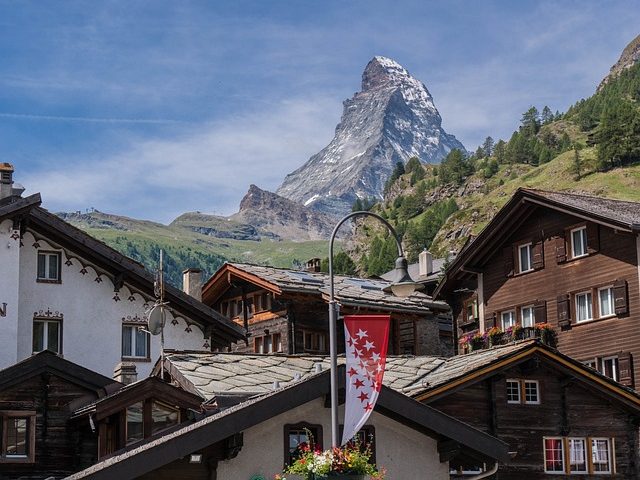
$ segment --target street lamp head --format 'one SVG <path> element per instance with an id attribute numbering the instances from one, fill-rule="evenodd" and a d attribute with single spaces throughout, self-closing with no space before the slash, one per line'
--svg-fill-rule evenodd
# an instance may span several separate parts
<path id="1" fill-rule="evenodd" d="M 425 288 L 422 284 L 417 283 L 412 280 L 408 273 L 408 266 L 406 258 L 403 256 L 399 256 L 395 262 L 394 276 L 391 284 L 383 289 L 384 292 L 392 294 L 399 297 L 408 297 L 416 291 Z"/>

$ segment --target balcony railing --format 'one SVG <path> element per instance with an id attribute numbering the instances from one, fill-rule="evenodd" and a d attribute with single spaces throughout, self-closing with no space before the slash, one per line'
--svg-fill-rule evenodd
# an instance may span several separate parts
<path id="1" fill-rule="evenodd" d="M 541 324 L 537 324 L 533 327 L 522 327 L 518 325 L 504 330 L 494 327 L 484 332 L 477 332 L 465 334 L 460 338 L 459 345 L 459 353 L 463 354 L 496 346 L 509 344 L 517 341 L 529 339 L 538 339 L 545 344 L 555 348 L 557 343 L 557 334 L 553 328 L 546 322 Z"/>

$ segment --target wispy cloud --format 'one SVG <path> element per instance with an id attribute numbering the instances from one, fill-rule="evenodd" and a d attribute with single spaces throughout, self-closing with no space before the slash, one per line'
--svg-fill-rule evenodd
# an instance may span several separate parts
<path id="1" fill-rule="evenodd" d="M 51 121 L 74 122 L 103 123 L 107 123 L 138 124 L 178 124 L 185 123 L 184 121 L 168 119 L 153 119 L 131 118 L 78 117 L 76 116 L 58 116 L 34 114 L 0 112 L 0 118 L 7 118 L 25 120 L 36 120 Z"/>

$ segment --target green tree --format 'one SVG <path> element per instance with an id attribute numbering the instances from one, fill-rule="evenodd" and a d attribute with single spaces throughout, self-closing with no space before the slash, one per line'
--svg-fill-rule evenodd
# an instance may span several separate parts
<path id="1" fill-rule="evenodd" d="M 552 111 L 549 107 L 545 105 L 542 111 L 541 116 L 541 120 L 543 125 L 546 125 L 550 123 L 554 120 L 554 115 Z"/>
<path id="2" fill-rule="evenodd" d="M 527 111 L 522 114 L 521 121 L 521 132 L 526 136 L 531 136 L 536 135 L 540 128 L 540 120 L 539 113 L 536 107 L 532 105 Z"/>
<path id="3" fill-rule="evenodd" d="M 495 145 L 494 150 L 494 155 L 496 159 L 499 164 L 503 164 L 506 163 L 506 144 L 503 140 L 499 140 Z"/>
<path id="4" fill-rule="evenodd" d="M 405 174 L 405 170 L 403 162 L 397 162 L 391 175 L 385 184 L 384 193 L 387 193 L 390 188 L 396 180 Z"/>
<path id="5" fill-rule="evenodd" d="M 441 184 L 454 183 L 460 185 L 467 176 L 473 173 L 471 165 L 469 164 L 462 151 L 454 148 L 441 163 L 439 169 L 439 180 Z"/>
<path id="6" fill-rule="evenodd" d="M 494 146 L 495 144 L 493 139 L 491 136 L 487 136 L 484 142 L 483 143 L 482 147 L 484 154 L 485 157 L 489 157 L 493 155 L 494 151 Z"/>
<path id="7" fill-rule="evenodd" d="M 574 147 L 574 154 L 572 166 L 572 171 L 575 180 L 579 180 L 582 176 L 582 161 L 577 147 Z"/>
<path id="8" fill-rule="evenodd" d="M 357 267 L 354 261 L 343 250 L 334 255 L 333 264 L 334 273 L 339 275 L 354 276 L 357 274 Z M 329 261 L 328 256 L 321 261 L 321 271 L 327 273 L 328 273 L 329 269 Z"/>

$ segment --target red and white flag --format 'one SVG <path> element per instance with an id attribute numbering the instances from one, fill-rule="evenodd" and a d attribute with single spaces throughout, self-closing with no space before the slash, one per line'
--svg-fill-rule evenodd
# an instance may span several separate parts
<path id="1" fill-rule="evenodd" d="M 352 315 L 344 317 L 346 360 L 346 393 L 344 427 L 341 446 L 345 444 L 352 439 L 366 422 L 374 407 L 382 386 L 386 360 L 390 320 L 390 315 Z"/>

